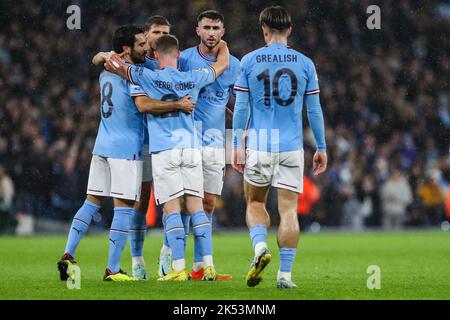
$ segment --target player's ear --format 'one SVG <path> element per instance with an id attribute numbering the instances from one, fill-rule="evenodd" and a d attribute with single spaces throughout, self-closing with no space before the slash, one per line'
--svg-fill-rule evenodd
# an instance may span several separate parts
<path id="1" fill-rule="evenodd" d="M 127 53 L 125 54 L 130 54 L 131 52 L 131 47 L 127 46 L 123 46 L 123 52 Z"/>
<path id="2" fill-rule="evenodd" d="M 287 36 L 288 38 L 291 34 L 293 29 L 292 30 L 292 25 L 291 27 L 289 27 L 287 32 Z"/>
<path id="3" fill-rule="evenodd" d="M 221 36 L 223 37 L 226 31 L 225 27 L 223 28 L 222 29 Z"/>
<path id="4" fill-rule="evenodd" d="M 265 25 L 261 25 L 261 28 L 264 36 L 266 37 L 267 35 L 267 27 L 266 29 Z"/>
<path id="5" fill-rule="evenodd" d="M 159 56 L 157 51 L 154 51 L 154 55 L 156 60 L 158 60 L 158 56 Z"/>
<path id="6" fill-rule="evenodd" d="M 180 52 L 178 49 L 177 54 L 177 59 L 181 58 L 180 57 Z"/>
<path id="7" fill-rule="evenodd" d="M 264 40 L 267 41 L 267 39 L 269 36 L 268 29 L 263 26 L 262 25 L 262 29 Z"/>
<path id="8" fill-rule="evenodd" d="M 196 29 L 196 33 L 199 37 L 200 35 L 200 29 L 197 25 Z"/>

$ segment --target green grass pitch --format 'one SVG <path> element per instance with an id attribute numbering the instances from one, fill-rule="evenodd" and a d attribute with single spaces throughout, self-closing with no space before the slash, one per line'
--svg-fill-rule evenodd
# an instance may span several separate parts
<path id="1" fill-rule="evenodd" d="M 68 290 L 66 283 L 59 280 L 56 264 L 64 249 L 66 238 L 62 236 L 51 236 L 16 238 L 12 237 L 0 237 L 0 299 L 159 299 L 163 300 L 182 299 L 332 299 L 450 299 L 450 233 L 435 232 L 376 233 L 332 233 L 302 234 L 293 271 L 293 279 L 300 288 L 292 290 L 281 290 L 276 288 L 276 275 L 279 264 L 275 233 L 269 233 L 269 244 L 273 257 L 272 261 L 265 270 L 263 280 L 259 286 L 252 288 L 246 287 L 245 278 L 253 254 L 247 233 L 218 233 L 214 235 L 214 257 L 216 268 L 221 272 L 231 273 L 234 277 L 233 281 L 210 282 L 197 281 L 177 282 L 156 282 L 157 260 L 162 238 L 153 234 L 147 236 L 144 252 L 151 279 L 146 282 L 122 283 L 102 282 L 102 275 L 106 264 L 108 251 L 108 239 L 106 234 L 102 236 L 86 236 L 81 242 L 76 259 L 81 269 L 81 290 Z M 369 290 L 366 285 L 368 276 L 367 267 L 375 264 L 381 268 L 381 289 Z M 122 267 L 131 274 L 131 260 L 128 244 L 122 259 Z M 186 262 L 191 266 L 193 242 L 190 235 Z"/>

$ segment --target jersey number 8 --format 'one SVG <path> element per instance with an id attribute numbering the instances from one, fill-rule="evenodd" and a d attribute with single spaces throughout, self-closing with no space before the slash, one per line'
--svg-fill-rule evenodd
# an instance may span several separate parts
<path id="1" fill-rule="evenodd" d="M 113 109 L 112 94 L 113 88 L 111 82 L 106 82 L 103 86 L 101 92 L 102 97 L 101 102 L 101 111 L 102 115 L 104 118 L 108 118 L 112 115 Z M 109 111 L 105 112 L 103 107 L 105 103 L 106 102 L 108 106 L 108 110 Z"/>

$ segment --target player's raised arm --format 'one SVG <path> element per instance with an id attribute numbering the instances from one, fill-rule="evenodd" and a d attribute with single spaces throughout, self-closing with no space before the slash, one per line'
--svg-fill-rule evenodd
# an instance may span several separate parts
<path id="1" fill-rule="evenodd" d="M 319 97 L 319 88 L 317 74 L 313 63 L 311 60 L 308 69 L 308 82 L 305 93 L 305 101 L 306 103 L 308 120 L 310 124 L 317 146 L 317 150 L 313 158 L 313 171 L 314 175 L 318 175 L 324 172 L 327 167 L 327 160 L 325 136 L 324 120 Z"/>
<path id="2" fill-rule="evenodd" d="M 116 52 L 112 51 L 109 51 L 111 52 L 100 52 L 95 55 L 92 60 L 92 64 L 99 66 L 103 64 Z"/>
<path id="3" fill-rule="evenodd" d="M 217 61 L 213 64 L 210 66 L 214 69 L 216 76 L 216 78 L 220 76 L 229 66 L 229 50 L 226 42 L 222 40 L 221 40 L 218 46 L 218 52 Z"/>
<path id="4" fill-rule="evenodd" d="M 106 61 L 104 64 L 105 69 L 122 77 L 130 81 L 128 74 L 128 70 L 131 65 L 128 63 L 123 62 L 121 56 L 115 53 L 107 57 Z"/>

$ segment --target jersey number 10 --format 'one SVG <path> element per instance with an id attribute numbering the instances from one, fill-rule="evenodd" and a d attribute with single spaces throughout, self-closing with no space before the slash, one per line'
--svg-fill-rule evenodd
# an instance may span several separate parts
<path id="1" fill-rule="evenodd" d="M 272 95 L 274 98 L 276 103 L 281 106 L 288 106 L 292 104 L 295 99 L 297 93 L 297 89 L 298 83 L 297 78 L 294 72 L 290 69 L 286 68 L 282 68 L 277 71 L 274 76 L 272 86 Z M 264 105 L 269 106 L 271 102 L 270 81 L 270 76 L 269 69 L 265 69 L 262 73 L 257 76 L 257 81 L 264 81 Z M 279 95 L 279 79 L 284 75 L 289 76 L 291 83 L 291 90 L 290 95 L 288 99 L 282 99 Z"/>

